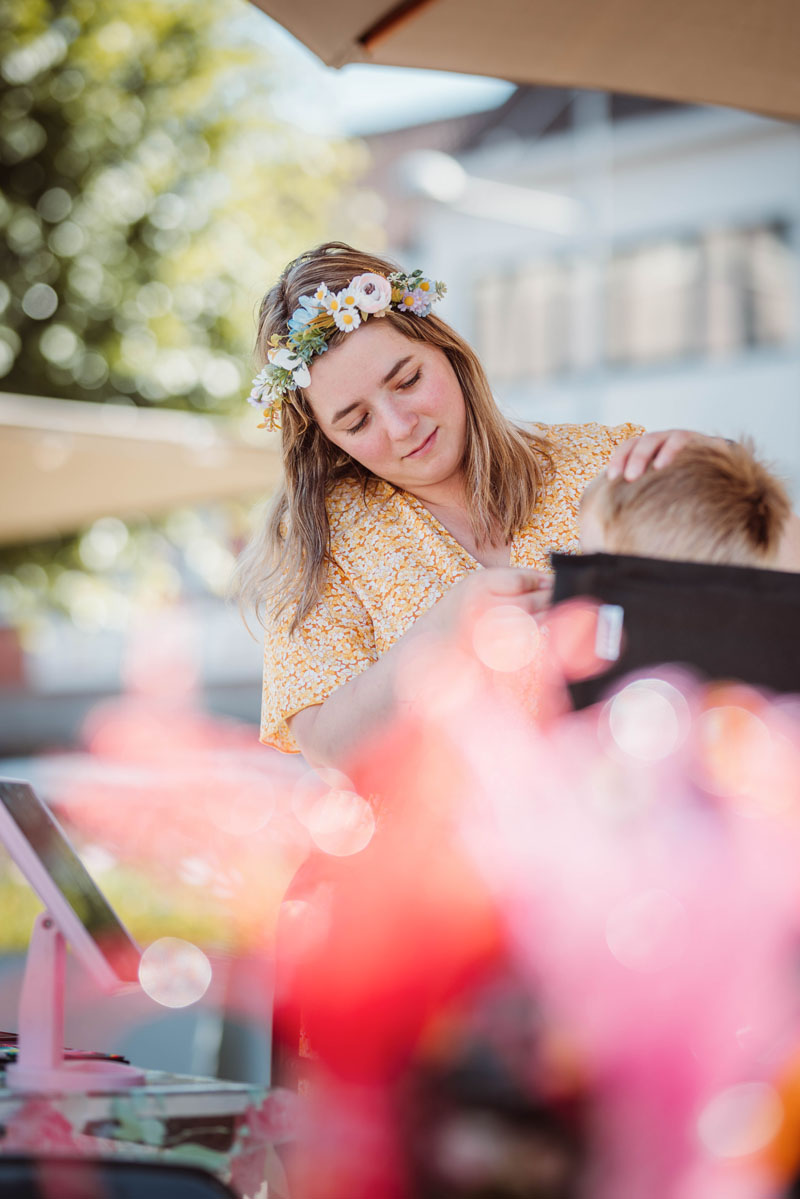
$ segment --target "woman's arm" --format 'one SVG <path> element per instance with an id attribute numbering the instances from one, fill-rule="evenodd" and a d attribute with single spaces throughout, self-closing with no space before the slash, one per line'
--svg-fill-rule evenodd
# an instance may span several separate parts
<path id="1" fill-rule="evenodd" d="M 305 758 L 315 766 L 335 766 L 344 764 L 357 746 L 391 720 L 401 710 L 395 693 L 398 671 L 409 650 L 423 638 L 438 640 L 456 639 L 473 616 L 496 604 L 511 603 L 532 614 L 542 611 L 549 603 L 552 581 L 548 576 L 534 570 L 514 568 L 493 568 L 473 572 L 457 584 L 430 609 L 376 662 L 350 681 L 337 688 L 323 703 L 307 707 L 288 718 L 287 722 Z"/>
<path id="2" fill-rule="evenodd" d="M 715 442 L 721 439 L 686 430 L 665 430 L 641 435 L 626 440 L 616 447 L 609 460 L 606 472 L 609 480 L 621 476 L 630 481 L 640 477 L 649 466 L 659 469 L 668 465 L 682 448 L 691 441 L 697 439 Z"/>

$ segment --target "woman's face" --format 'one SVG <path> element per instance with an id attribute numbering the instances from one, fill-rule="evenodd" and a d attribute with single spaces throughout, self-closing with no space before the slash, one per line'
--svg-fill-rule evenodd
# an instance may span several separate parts
<path id="1" fill-rule="evenodd" d="M 315 360 L 311 368 L 311 385 L 305 390 L 315 417 L 326 437 L 377 476 L 424 499 L 445 498 L 446 490 L 460 482 L 466 435 L 466 408 L 460 385 L 445 353 L 428 343 L 409 340 L 383 319 L 372 319 Z"/>

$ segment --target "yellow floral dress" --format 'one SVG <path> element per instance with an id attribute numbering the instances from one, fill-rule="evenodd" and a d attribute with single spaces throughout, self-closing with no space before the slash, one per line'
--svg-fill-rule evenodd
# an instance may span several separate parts
<path id="1" fill-rule="evenodd" d="M 372 665 L 416 620 L 466 574 L 481 567 L 419 500 L 382 482 L 365 502 L 360 484 L 346 481 L 337 486 L 328 502 L 333 562 L 321 601 L 292 636 L 289 631 L 290 612 L 267 628 L 265 639 L 261 741 L 285 752 L 299 752 L 286 720 L 301 709 L 323 702 L 333 691 Z M 644 431 L 630 422 L 612 428 L 593 423 L 581 425 L 532 425 L 533 431 L 549 440 L 556 472 L 530 521 L 512 540 L 510 565 L 550 571 L 549 552 L 578 552 L 577 511 L 583 489 L 604 468 L 613 449 L 623 441 Z"/>

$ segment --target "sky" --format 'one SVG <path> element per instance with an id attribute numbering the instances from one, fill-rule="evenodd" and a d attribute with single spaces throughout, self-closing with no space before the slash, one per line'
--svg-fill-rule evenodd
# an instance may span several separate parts
<path id="1" fill-rule="evenodd" d="M 492 108 L 502 103 L 513 90 L 513 85 L 501 80 L 442 72 L 353 64 L 340 69 L 329 68 L 277 23 L 255 8 L 248 17 L 248 32 L 266 45 L 278 59 L 285 82 L 274 105 L 279 116 L 295 124 L 326 134 L 358 135 L 377 132 Z"/>

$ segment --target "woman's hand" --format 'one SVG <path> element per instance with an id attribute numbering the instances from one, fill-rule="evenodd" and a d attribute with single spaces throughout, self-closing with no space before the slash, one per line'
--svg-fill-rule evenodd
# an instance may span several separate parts
<path id="1" fill-rule="evenodd" d="M 621 476 L 629 482 L 638 478 L 651 466 L 656 470 L 668 465 L 685 445 L 694 439 L 713 441 L 720 440 L 687 430 L 668 430 L 644 434 L 627 440 L 616 447 L 610 458 L 605 473 L 610 480 Z"/>
<path id="2" fill-rule="evenodd" d="M 471 572 L 448 591 L 420 621 L 427 625 L 427 631 L 440 636 L 448 636 L 489 608 L 499 604 L 512 604 L 535 616 L 549 606 L 553 583 L 552 577 L 536 570 L 524 568 L 500 567 Z"/>
<path id="3" fill-rule="evenodd" d="M 474 570 L 456 584 L 435 604 L 418 618 L 407 632 L 384 654 L 366 670 L 338 688 L 321 704 L 313 705 L 287 718 L 287 722 L 303 754 L 310 763 L 319 766 L 342 766 L 348 762 L 351 754 L 381 727 L 397 717 L 397 680 L 406 660 L 404 656 L 421 638 L 432 637 L 436 642 L 468 637 L 476 619 L 495 605 L 513 604 L 532 615 L 540 613 L 550 604 L 552 578 L 535 570 L 509 567 Z"/>

